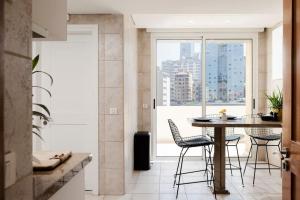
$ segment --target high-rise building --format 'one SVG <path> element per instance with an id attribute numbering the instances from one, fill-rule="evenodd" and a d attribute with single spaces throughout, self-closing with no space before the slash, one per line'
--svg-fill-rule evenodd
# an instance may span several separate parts
<path id="1" fill-rule="evenodd" d="M 181 43 L 180 44 L 180 60 L 184 60 L 184 59 L 193 57 L 194 49 L 194 44 L 191 42 L 183 42 Z"/>
<path id="2" fill-rule="evenodd" d="M 180 72 L 181 64 L 180 66 L 180 61 L 176 60 L 172 61 L 168 60 L 162 62 L 162 72 L 168 75 L 168 76 L 170 80 L 170 105 L 176 105 L 175 98 L 176 100 L 175 93 L 175 87 L 174 85 L 175 75 L 179 70 Z"/>
<path id="3" fill-rule="evenodd" d="M 244 48 L 243 44 L 236 43 L 228 44 L 208 43 L 206 47 L 206 84 L 207 98 L 208 102 L 235 102 L 240 100 L 245 97 L 245 65 Z"/>
<path id="4" fill-rule="evenodd" d="M 170 91 L 170 79 L 167 73 L 164 72 L 158 69 L 157 74 L 157 105 L 160 106 L 170 106 L 170 98 L 171 100 Z"/>
<path id="5" fill-rule="evenodd" d="M 202 84 L 201 83 L 202 78 L 201 71 L 201 60 L 198 54 L 195 54 L 194 57 L 192 57 L 181 60 L 181 67 L 182 71 L 188 72 L 192 74 L 193 84 L 193 96 L 194 104 L 199 104 L 201 101 L 202 96 L 201 87 Z"/>
<path id="6" fill-rule="evenodd" d="M 208 102 L 215 102 L 218 98 L 218 44 L 212 43 L 208 43 L 206 47 L 206 93 L 206 98 Z"/>
<path id="7" fill-rule="evenodd" d="M 178 105 L 186 104 L 187 103 L 191 103 L 193 99 L 193 84 L 192 77 L 191 73 L 187 72 L 179 72 L 175 74 L 174 86 L 175 92 L 175 101 L 177 104 Z"/>

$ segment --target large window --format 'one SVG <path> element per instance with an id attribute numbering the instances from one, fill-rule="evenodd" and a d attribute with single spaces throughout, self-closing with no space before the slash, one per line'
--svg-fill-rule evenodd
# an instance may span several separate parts
<path id="1" fill-rule="evenodd" d="M 203 129 L 193 127 L 188 123 L 188 118 L 203 116 L 209 114 L 217 114 L 221 108 L 227 108 L 228 114 L 238 116 L 250 114 L 252 110 L 251 104 L 252 100 L 251 74 L 252 70 L 252 40 L 212 39 L 156 39 L 156 100 L 155 127 L 156 136 L 155 147 L 157 156 L 177 156 L 180 150 L 174 143 L 168 124 L 167 119 L 172 119 L 177 125 L 183 136 L 190 136 L 203 134 Z M 242 155 L 246 154 L 248 147 L 246 140 L 240 143 L 239 149 Z M 189 156 L 202 156 L 202 151 L 196 148 L 189 152 Z M 244 134 L 243 129 L 237 129 L 238 132 Z"/>
<path id="2" fill-rule="evenodd" d="M 202 50 L 202 40 L 170 40 L 157 40 L 157 69 L 156 73 L 157 111 L 157 129 L 160 134 L 157 134 L 157 156 L 171 156 L 178 155 L 180 149 L 177 148 L 174 144 L 167 120 L 172 119 L 176 122 L 185 122 L 190 116 L 200 116 L 202 113 Z M 198 135 L 200 129 L 192 128 L 186 123 L 180 123 L 179 125 L 181 130 L 186 133 L 185 136 Z M 191 149 L 188 153 L 191 155 L 201 155 L 202 152 Z"/>

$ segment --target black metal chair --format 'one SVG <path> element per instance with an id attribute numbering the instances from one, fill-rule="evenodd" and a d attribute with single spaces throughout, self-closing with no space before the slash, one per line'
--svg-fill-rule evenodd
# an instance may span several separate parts
<path id="1" fill-rule="evenodd" d="M 238 149 L 238 145 L 240 140 L 243 136 L 242 134 L 237 134 L 234 132 L 234 128 L 226 128 L 226 134 L 225 138 L 228 161 L 229 162 L 225 164 L 230 166 L 229 167 L 225 169 L 231 171 L 231 175 L 233 175 L 233 170 L 239 170 L 240 172 L 240 174 L 243 187 L 244 185 L 243 177 L 242 170 L 242 169 L 240 161 L 240 157 Z M 235 147 L 237 155 L 238 162 L 238 166 L 232 164 L 232 159 L 233 159 L 230 155 L 229 147 Z M 214 128 L 206 128 L 205 130 L 207 135 L 213 140 L 214 140 Z M 215 119 L 220 119 L 221 117 L 220 115 L 216 114 L 212 114 L 210 115 L 206 115 L 206 118 Z"/>
<path id="2" fill-rule="evenodd" d="M 173 186 L 174 188 L 176 184 L 177 185 L 177 189 L 176 198 L 178 197 L 179 187 L 181 185 L 188 184 L 206 182 L 210 186 L 212 181 L 213 183 L 213 187 L 215 198 L 216 198 L 214 183 L 213 167 L 211 155 L 211 148 L 209 148 L 209 146 L 214 144 L 210 139 L 205 136 L 182 137 L 181 136 L 177 127 L 174 122 L 170 119 L 168 119 L 168 121 L 173 138 L 175 142 L 181 149 L 181 150 L 178 161 L 176 172 L 174 175 L 174 182 Z M 184 157 L 189 149 L 195 147 L 204 147 L 205 151 L 205 159 L 206 165 L 205 169 L 201 170 L 182 172 L 183 163 Z M 205 172 L 206 174 L 206 180 L 195 181 L 191 182 L 186 182 L 182 183 L 181 180 L 181 176 L 185 174 L 195 173 L 197 172 Z M 208 175 L 209 171 L 211 175 L 209 179 Z M 208 157 L 207 158 L 206 153 L 208 153 Z M 210 169 L 207 167 L 210 166 Z M 177 176 L 178 178 L 178 183 L 177 180 Z"/>
<path id="3" fill-rule="evenodd" d="M 280 171 L 282 167 L 270 163 L 269 160 L 268 147 L 277 147 L 279 151 L 280 154 L 281 152 L 281 137 L 282 139 L 281 133 L 276 133 L 270 128 L 245 128 L 246 134 L 250 137 L 251 145 L 247 158 L 243 174 L 245 174 L 247 166 L 248 165 L 254 165 L 254 169 L 253 184 L 253 186 L 255 182 L 256 170 L 268 170 L 270 175 L 271 175 L 271 170 L 276 169 Z M 258 150 L 259 147 L 264 147 L 266 151 L 266 156 L 267 162 L 257 162 Z M 250 156 L 253 146 L 256 146 L 255 156 L 255 160 L 254 163 L 250 163 L 249 160 Z M 252 115 L 250 116 L 246 116 L 244 117 L 260 118 L 260 116 L 256 115 Z M 265 165 L 269 166 L 267 168 L 263 167 L 257 167 L 257 165 Z M 279 142 L 275 144 L 270 144 L 270 142 Z M 281 157 L 282 159 L 282 154 Z"/>

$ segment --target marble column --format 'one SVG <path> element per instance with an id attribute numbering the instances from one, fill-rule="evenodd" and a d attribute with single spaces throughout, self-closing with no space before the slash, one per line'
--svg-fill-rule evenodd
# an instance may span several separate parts
<path id="1" fill-rule="evenodd" d="M 31 87 L 32 83 L 31 72 L 31 0 L 15 1 L 10 1 L 6 0 L 4 3 L 4 25 L 5 29 L 4 36 L 4 66 L 0 71 L 4 88 L 1 87 L 0 95 L 3 91 L 4 101 L 4 106 L 1 115 L 3 115 L 4 123 L 4 143 L 5 153 L 14 152 L 16 156 L 16 183 L 5 189 L 5 198 L 11 200 L 32 200 L 32 194 L 32 134 L 31 130 L 32 116 L 32 102 L 31 98 L 32 94 Z M 0 106 L 3 106 L 2 101 Z"/>

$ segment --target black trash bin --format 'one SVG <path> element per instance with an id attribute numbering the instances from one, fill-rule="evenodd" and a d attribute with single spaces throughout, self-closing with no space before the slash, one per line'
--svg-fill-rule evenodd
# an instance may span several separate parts
<path id="1" fill-rule="evenodd" d="M 134 134 L 134 170 L 149 170 L 150 168 L 150 133 L 148 132 L 144 132 L 140 131 Z"/>

